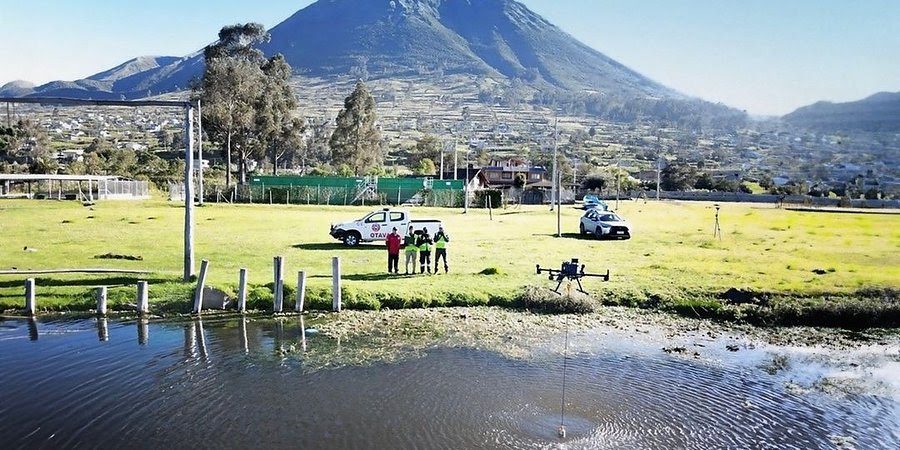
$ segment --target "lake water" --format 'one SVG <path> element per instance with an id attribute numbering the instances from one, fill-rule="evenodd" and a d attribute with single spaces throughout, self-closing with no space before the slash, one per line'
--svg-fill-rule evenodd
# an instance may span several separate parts
<path id="1" fill-rule="evenodd" d="M 91 320 L 58 322 L 0 321 L 0 447 L 5 448 L 135 447 L 204 448 L 564 448 L 797 448 L 900 448 L 900 403 L 892 396 L 787 390 L 784 375 L 771 375 L 737 357 L 710 363 L 667 353 L 625 340 L 592 346 L 595 335 L 571 335 L 572 349 L 566 364 L 566 439 L 556 436 L 561 414 L 563 360 L 557 351 L 560 335 L 544 348 L 535 348 L 527 358 L 509 358 L 496 351 L 434 346 L 384 360 L 360 357 L 361 364 L 344 364 L 362 340 L 338 342 L 323 335 L 303 331 L 298 318 L 277 322 L 272 320 L 168 323 L 144 323 Z"/>

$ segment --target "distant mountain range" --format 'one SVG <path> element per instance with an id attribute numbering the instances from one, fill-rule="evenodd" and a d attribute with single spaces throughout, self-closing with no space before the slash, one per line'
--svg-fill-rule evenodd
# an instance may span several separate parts
<path id="1" fill-rule="evenodd" d="M 895 132 L 900 131 L 900 92 L 882 92 L 858 101 L 844 103 L 820 102 L 800 108 L 782 118 L 786 122 L 793 125 L 810 129 L 834 131 L 850 131 Z"/>
<path id="2" fill-rule="evenodd" d="M 645 77 L 578 41 L 515 0 L 320 0 L 296 13 L 270 30 L 273 39 L 261 47 L 267 54 L 282 53 L 299 73 L 324 77 L 346 75 L 352 70 L 364 67 L 372 77 L 400 77 L 421 71 L 472 74 L 496 77 L 518 78 L 539 89 L 554 88 L 563 90 L 615 93 L 621 96 L 684 97 L 676 92 Z M 185 57 L 139 57 L 85 79 L 73 81 L 56 81 L 40 86 L 32 86 L 24 82 L 13 82 L 0 88 L 0 95 L 29 95 L 89 98 L 139 98 L 187 88 L 191 80 L 201 75 L 203 68 L 202 51 Z"/>

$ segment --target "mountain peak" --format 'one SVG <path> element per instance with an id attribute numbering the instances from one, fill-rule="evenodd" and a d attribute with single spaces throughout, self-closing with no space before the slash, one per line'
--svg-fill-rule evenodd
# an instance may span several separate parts
<path id="1" fill-rule="evenodd" d="M 345 74 L 363 64 L 370 74 L 393 75 L 437 69 L 450 73 L 464 73 L 524 79 L 528 82 L 568 90 L 612 91 L 634 95 L 671 95 L 675 93 L 579 42 L 517 1 L 508 0 L 320 0 L 301 10 L 271 30 L 272 40 L 261 47 L 267 54 L 282 53 L 296 69 L 316 75 Z"/>
<path id="2" fill-rule="evenodd" d="M 574 92 L 589 91 L 632 97 L 682 97 L 678 93 L 645 77 L 578 41 L 515 0 L 320 0 L 297 12 L 270 30 L 271 40 L 259 47 L 269 56 L 280 52 L 297 72 L 325 78 L 362 73 L 375 77 L 400 77 L 423 73 L 463 74 L 511 80 L 518 79 L 541 90 L 555 89 Z M 187 87 L 191 79 L 202 75 L 204 61 L 201 51 L 183 58 L 146 56 L 133 59 L 113 68 L 74 82 L 55 82 L 36 88 L 41 95 L 60 95 L 95 98 L 140 97 Z"/>

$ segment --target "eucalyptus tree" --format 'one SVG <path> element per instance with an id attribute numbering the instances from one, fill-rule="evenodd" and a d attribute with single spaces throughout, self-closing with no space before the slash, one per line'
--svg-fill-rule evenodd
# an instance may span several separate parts
<path id="1" fill-rule="evenodd" d="M 375 101 L 363 82 L 359 80 L 356 84 L 354 91 L 345 99 L 344 106 L 337 117 L 336 122 L 336 128 L 332 134 L 330 142 L 334 166 L 346 164 L 356 176 L 361 175 L 380 167 L 383 161 L 382 143 L 380 132 L 376 126 L 377 118 Z"/>
<path id="2" fill-rule="evenodd" d="M 291 75 L 291 68 L 282 55 L 277 55 L 261 66 L 264 77 L 261 94 L 258 98 L 256 105 L 256 124 L 261 143 L 265 143 L 265 150 L 271 158 L 273 169 L 273 175 L 277 175 L 278 164 L 285 156 L 295 154 L 303 144 L 302 137 L 305 128 L 302 120 L 293 114 L 299 104 L 289 83 Z"/>
<path id="3" fill-rule="evenodd" d="M 297 106 L 297 100 L 289 84 L 291 68 L 280 54 L 267 59 L 256 46 L 269 40 L 270 36 L 262 25 L 253 23 L 225 26 L 220 32 L 218 41 L 205 49 L 206 66 L 203 79 L 198 88 L 199 96 L 204 102 L 204 124 L 212 138 L 225 146 L 226 162 L 226 184 L 231 185 L 232 155 L 238 158 L 240 184 L 247 183 L 248 162 L 272 154 L 273 165 L 277 166 L 278 160 L 288 152 L 299 147 L 303 123 L 292 116 Z"/>

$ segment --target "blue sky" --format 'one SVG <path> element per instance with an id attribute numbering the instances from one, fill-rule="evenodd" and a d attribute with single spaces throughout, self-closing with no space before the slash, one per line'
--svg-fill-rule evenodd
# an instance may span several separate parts
<path id="1" fill-rule="evenodd" d="M 849 101 L 880 91 L 900 91 L 900 0 L 747 0 L 523 0 L 525 4 L 583 42 L 651 78 L 683 92 L 747 110 L 750 114 L 782 114 L 818 100 Z M 0 83 L 20 78 L 39 83 L 57 79 L 77 79 L 110 68 L 132 57 L 142 55 L 185 55 L 206 45 L 224 24 L 257 21 L 271 27 L 313 1 L 302 0 L 132 1 L 96 0 L 0 0 Z"/>

